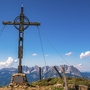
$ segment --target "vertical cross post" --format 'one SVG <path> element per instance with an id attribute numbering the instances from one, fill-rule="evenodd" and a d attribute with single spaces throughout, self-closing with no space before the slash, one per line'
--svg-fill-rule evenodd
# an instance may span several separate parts
<path id="1" fill-rule="evenodd" d="M 19 31 L 19 35 L 18 46 L 18 56 L 19 60 L 18 73 L 22 73 L 22 65 L 23 51 L 23 46 L 24 34 L 24 30 L 28 28 L 29 25 L 33 25 L 38 26 L 41 24 L 38 22 L 29 22 L 29 20 L 26 16 L 25 17 L 23 13 L 24 9 L 22 4 L 21 11 L 20 15 L 15 18 L 14 21 L 14 22 L 9 21 L 7 22 L 3 21 L 2 24 L 7 25 L 14 25 L 16 29 L 20 30 Z"/>
<path id="2" fill-rule="evenodd" d="M 22 64 L 21 60 L 22 62 L 23 54 L 23 46 L 24 34 L 24 25 L 22 24 L 24 21 L 24 20 L 23 7 L 21 7 L 20 22 L 21 22 L 19 26 L 19 34 L 18 47 L 18 56 L 19 60 L 18 73 L 22 73 L 22 65 L 20 64 Z"/>

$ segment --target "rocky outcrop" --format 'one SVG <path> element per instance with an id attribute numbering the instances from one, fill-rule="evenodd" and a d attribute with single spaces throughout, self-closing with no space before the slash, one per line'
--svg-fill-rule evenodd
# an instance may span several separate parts
<path id="1" fill-rule="evenodd" d="M 26 76 L 26 74 L 18 73 L 14 74 L 13 73 L 11 81 L 10 86 L 22 85 L 26 85 L 27 87 L 28 84 Z"/>
<path id="2" fill-rule="evenodd" d="M 69 88 L 72 90 L 90 90 L 88 86 L 84 85 L 81 85 L 69 84 L 68 87 Z"/>

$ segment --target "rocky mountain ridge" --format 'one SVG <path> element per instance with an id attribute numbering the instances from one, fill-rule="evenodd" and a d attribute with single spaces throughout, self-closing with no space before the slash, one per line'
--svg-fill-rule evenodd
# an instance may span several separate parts
<path id="1" fill-rule="evenodd" d="M 4 69 L 0 69 L 0 85 L 8 85 L 10 83 L 12 75 L 13 74 L 18 72 L 17 69 L 18 68 L 2 68 Z M 34 67 L 23 66 L 22 69 L 23 69 L 23 73 L 27 74 L 27 78 L 28 82 L 31 82 L 39 80 L 40 76 L 39 78 L 39 66 L 35 65 Z M 64 66 L 66 75 L 72 77 L 83 77 L 80 71 L 76 68 L 72 66 L 62 65 L 58 66 L 56 66 L 56 67 L 61 74 L 62 76 L 62 72 L 61 67 Z M 47 78 L 58 77 L 58 75 L 54 68 L 52 67 L 54 66 L 43 66 L 45 67 L 41 67 L 41 71 L 42 79 Z"/>

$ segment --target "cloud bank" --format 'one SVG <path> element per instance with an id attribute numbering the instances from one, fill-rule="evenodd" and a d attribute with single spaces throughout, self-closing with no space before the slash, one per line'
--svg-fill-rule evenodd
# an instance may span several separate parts
<path id="1" fill-rule="evenodd" d="M 67 53 L 64 55 L 69 56 L 73 53 L 71 52 Z"/>
<path id="2" fill-rule="evenodd" d="M 90 57 L 90 51 L 86 51 L 84 54 L 83 51 L 80 55 L 80 59 L 82 59 L 86 57 Z"/>
<path id="3" fill-rule="evenodd" d="M 13 58 L 12 57 L 8 57 L 8 59 L 4 62 L 0 62 L 0 68 L 8 67 L 12 65 L 13 65 L 13 64 L 18 62 L 18 60 L 13 60 Z"/>

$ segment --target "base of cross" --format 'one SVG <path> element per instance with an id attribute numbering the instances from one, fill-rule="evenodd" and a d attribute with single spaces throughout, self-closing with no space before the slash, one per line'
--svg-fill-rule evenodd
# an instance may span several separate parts
<path id="1" fill-rule="evenodd" d="M 29 85 L 27 79 L 26 74 L 20 73 L 15 73 L 17 74 L 13 74 L 12 77 L 11 81 L 10 86 L 23 85 L 27 85 L 25 86 Z"/>

